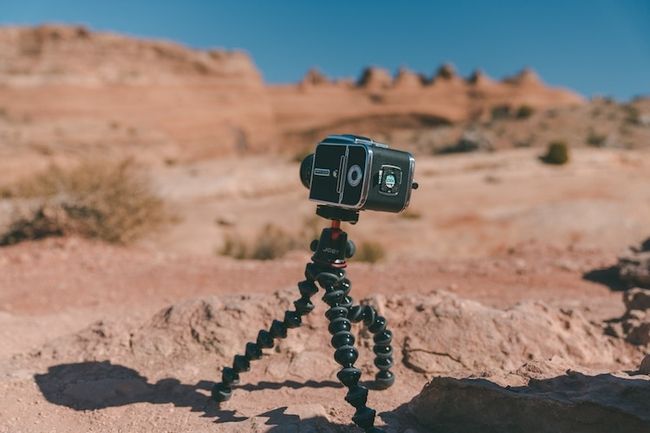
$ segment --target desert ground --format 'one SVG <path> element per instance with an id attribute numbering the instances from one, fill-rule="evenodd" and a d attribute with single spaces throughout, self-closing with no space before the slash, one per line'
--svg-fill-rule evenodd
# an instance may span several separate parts
<path id="1" fill-rule="evenodd" d="M 11 54 L 13 69 L 0 66 L 0 240 L 24 216 L 43 203 L 29 180 L 49 166 L 74 167 L 91 158 L 106 165 L 129 156 L 165 210 L 165 220 L 126 242 L 105 239 L 75 222 L 66 193 L 50 194 L 56 216 L 43 212 L 47 230 L 30 220 L 23 233 L 39 235 L 0 247 L 0 433 L 41 432 L 357 432 L 330 347 L 322 291 L 313 298 L 317 308 L 250 367 L 228 402 L 217 404 L 208 397 L 224 366 L 300 296 L 297 286 L 310 259 L 309 242 L 329 222 L 317 217 L 298 176 L 299 156 L 325 131 L 369 133 L 415 154 L 417 189 L 405 214 L 362 212 L 358 225 L 342 225 L 363 252 L 348 261 L 353 299 L 377 307 L 393 331 L 395 386 L 383 391 L 373 389 L 372 335 L 355 324 L 362 380 L 371 388 L 368 405 L 377 410 L 376 424 L 389 432 L 650 432 L 650 243 L 642 244 L 650 235 L 650 105 L 646 98 L 629 103 L 583 98 L 567 90 L 547 89 L 531 71 L 499 83 L 480 74 L 464 80 L 442 67 L 434 84 L 424 84 L 417 75 L 402 70 L 395 79 L 376 69 L 368 70 L 357 84 L 334 82 L 313 72 L 300 84 L 267 88 L 246 57 L 193 51 L 163 42 L 140 41 L 65 27 L 0 30 L 0 49 Z M 539 158 L 552 140 L 567 141 L 571 157 L 566 164 L 545 164 Z M 273 232 L 269 261 L 234 252 L 237 245 L 252 248 Z M 69 70 L 44 67 L 60 52 L 93 54 L 70 59 Z M 339 98 L 365 101 L 338 119 L 332 104 Z M 193 110 L 171 123 L 164 106 L 181 102 Z M 529 107 L 523 116 L 503 109 L 508 102 Z M 84 111 L 93 100 L 106 102 L 94 112 Z M 452 148 L 448 145 L 470 141 L 476 146 Z M 324 100 L 313 112 L 298 109 Z M 204 85 L 198 102 L 190 96 Z M 160 103 L 162 110 L 139 114 Z M 113 92 L 117 76 L 123 93 Z M 98 71 L 89 66 L 102 57 Z"/>

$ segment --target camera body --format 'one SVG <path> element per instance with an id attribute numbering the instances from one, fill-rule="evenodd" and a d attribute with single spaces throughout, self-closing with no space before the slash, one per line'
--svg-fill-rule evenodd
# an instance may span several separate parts
<path id="1" fill-rule="evenodd" d="M 368 210 L 391 212 L 401 212 L 408 206 L 412 189 L 417 186 L 413 182 L 415 159 L 410 153 L 388 148 L 386 144 L 378 143 L 367 137 L 346 134 L 329 136 L 317 144 L 315 153 L 306 157 L 301 166 L 301 181 L 310 190 L 309 199 L 323 205 L 355 211 Z"/>

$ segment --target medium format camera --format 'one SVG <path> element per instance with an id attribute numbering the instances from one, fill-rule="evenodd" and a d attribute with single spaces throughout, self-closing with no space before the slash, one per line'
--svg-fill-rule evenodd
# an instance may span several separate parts
<path id="1" fill-rule="evenodd" d="M 317 144 L 315 153 L 308 156 L 303 160 L 300 169 L 301 182 L 310 190 L 309 199 L 323 205 L 355 211 L 370 210 L 393 212 L 401 212 L 409 205 L 411 190 L 418 187 L 413 181 L 415 159 L 410 153 L 389 148 L 386 144 L 378 143 L 367 137 L 346 134 L 329 136 Z"/>

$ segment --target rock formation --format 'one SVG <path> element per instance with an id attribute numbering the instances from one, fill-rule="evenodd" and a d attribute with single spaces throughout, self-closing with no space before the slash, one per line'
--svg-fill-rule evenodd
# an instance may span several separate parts
<path id="1" fill-rule="evenodd" d="M 418 421 L 430 431 L 505 433 L 510 432 L 549 433 L 561 432 L 584 433 L 640 433 L 648 431 L 650 424 L 650 378 L 646 376 L 630 376 L 626 374 L 607 374 L 583 373 L 569 370 L 565 373 L 541 364 L 533 365 L 522 368 L 505 378 L 486 377 L 458 379 L 443 377 L 435 377 L 409 405 L 408 409 Z"/>
<path id="2" fill-rule="evenodd" d="M 650 347 L 650 289 L 634 288 L 627 291 L 623 294 L 623 298 L 626 309 L 624 315 L 620 318 L 612 320 L 608 323 L 606 329 L 609 334 L 622 338 L 635 345 Z"/>
<path id="3" fill-rule="evenodd" d="M 639 246 L 630 248 L 627 253 L 620 257 L 617 265 L 620 279 L 631 287 L 640 287 L 650 289 L 650 237 Z"/>
<path id="4" fill-rule="evenodd" d="M 371 90 L 379 90 L 388 88 L 392 83 L 392 78 L 388 70 L 376 67 L 369 67 L 364 69 L 356 86 Z"/>
<path id="5" fill-rule="evenodd" d="M 195 50 L 170 42 L 137 39 L 75 26 L 44 25 L 37 27 L 5 27 L 0 30 L 0 135 L 13 138 L 0 143 L 0 148 L 11 146 L 12 164 L 19 158 L 29 161 L 53 155 L 77 158 L 97 154 L 122 157 L 136 152 L 140 158 L 162 161 L 194 160 L 235 153 L 282 150 L 317 139 L 327 133 L 352 131 L 371 134 L 399 129 L 422 128 L 476 118 L 477 113 L 489 113 L 493 107 L 507 105 L 515 108 L 525 103 L 533 109 L 581 104 L 583 99 L 573 92 L 547 87 L 529 70 L 502 82 L 493 81 L 481 74 L 475 74 L 469 83 L 458 75 L 450 64 L 442 65 L 430 80 L 403 68 L 394 77 L 385 69 L 373 67 L 365 69 L 357 82 L 331 81 L 316 70 L 310 70 L 302 81 L 294 85 L 266 85 L 248 55 L 237 51 Z"/>

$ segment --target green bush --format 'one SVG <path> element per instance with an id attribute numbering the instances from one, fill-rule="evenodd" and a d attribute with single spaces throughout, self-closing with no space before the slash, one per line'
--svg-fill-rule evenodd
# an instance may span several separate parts
<path id="1" fill-rule="evenodd" d="M 549 143 L 547 153 L 540 158 L 545 164 L 561 165 L 565 164 L 569 162 L 569 149 L 567 143 L 563 141 L 556 141 Z"/>
<path id="2" fill-rule="evenodd" d="M 4 198 L 19 199 L 31 199 L 33 203 L 33 212 L 29 215 L 18 218 L 13 222 L 6 233 L 0 235 L 0 245 L 10 245 L 24 240 L 37 239 L 49 236 L 74 234 L 115 243 L 128 243 L 145 234 L 169 220 L 169 216 L 161 198 L 154 193 L 149 181 L 130 159 L 119 162 L 107 162 L 95 161 L 82 163 L 72 169 L 64 169 L 54 166 L 32 177 L 3 188 L 1 194 Z"/>

